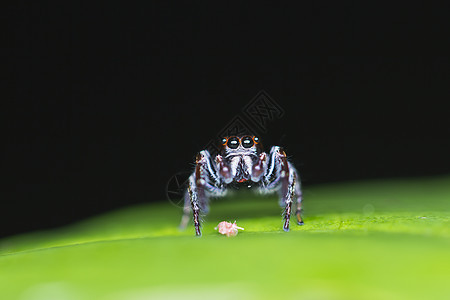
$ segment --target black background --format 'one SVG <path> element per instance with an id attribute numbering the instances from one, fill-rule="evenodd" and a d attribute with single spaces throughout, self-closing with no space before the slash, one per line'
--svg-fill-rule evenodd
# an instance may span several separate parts
<path id="1" fill-rule="evenodd" d="M 2 81 L 3 90 L 1 114 L 2 140 L 1 173 L 2 236 L 63 225 L 106 211 L 134 204 L 166 200 L 166 184 L 173 174 L 191 169 L 194 156 L 232 120 L 259 91 L 265 90 L 285 112 L 283 117 L 267 122 L 267 132 L 261 136 L 266 148 L 275 144 L 283 146 L 301 173 L 304 186 L 335 181 L 448 174 L 450 169 L 448 112 L 444 105 L 450 97 L 450 62 L 445 42 L 449 35 L 445 24 L 446 10 L 439 7 L 427 7 L 421 2 L 408 2 L 407 6 L 376 2 L 372 4 L 310 2 L 297 7 L 263 2 L 214 5 L 203 3 L 141 3 L 67 4 L 39 2 L 28 4 L 17 1 L 1 11 L 3 26 L 7 31 L 3 55 L 6 66 Z"/>

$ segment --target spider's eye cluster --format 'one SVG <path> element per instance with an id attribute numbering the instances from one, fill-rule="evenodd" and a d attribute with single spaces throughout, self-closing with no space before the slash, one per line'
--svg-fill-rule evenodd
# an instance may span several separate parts
<path id="1" fill-rule="evenodd" d="M 259 143 L 259 138 L 255 136 L 245 136 L 241 138 L 234 136 L 230 137 L 227 137 L 222 139 L 222 145 L 223 145 L 231 149 L 236 149 L 241 145 L 245 148 L 250 148 Z"/>
<path id="2" fill-rule="evenodd" d="M 249 148 L 253 146 L 254 144 L 254 143 L 253 139 L 249 136 L 246 136 L 241 139 L 242 146 L 245 148 Z"/>

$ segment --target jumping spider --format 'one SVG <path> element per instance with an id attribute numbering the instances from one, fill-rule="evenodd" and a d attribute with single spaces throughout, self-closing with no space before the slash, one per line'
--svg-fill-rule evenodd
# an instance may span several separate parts
<path id="1" fill-rule="evenodd" d="M 288 160 L 285 152 L 278 146 L 273 146 L 268 154 L 262 150 L 262 145 L 258 137 L 246 135 L 241 137 L 234 136 L 222 138 L 221 153 L 213 159 L 208 150 L 203 150 L 197 155 L 195 170 L 189 178 L 187 190 L 184 197 L 184 213 L 179 227 L 185 228 L 189 220 L 189 215 L 192 209 L 196 236 L 201 236 L 199 216 L 200 211 L 207 213 L 209 197 L 217 197 L 224 196 L 230 184 L 246 182 L 257 184 L 259 192 L 266 193 L 278 192 L 280 199 L 280 205 L 284 207 L 284 231 L 289 231 L 289 225 L 292 204 L 295 200 L 297 204 L 296 216 L 298 225 L 303 225 L 302 214 L 302 193 L 300 187 L 300 180 L 295 168 Z"/>

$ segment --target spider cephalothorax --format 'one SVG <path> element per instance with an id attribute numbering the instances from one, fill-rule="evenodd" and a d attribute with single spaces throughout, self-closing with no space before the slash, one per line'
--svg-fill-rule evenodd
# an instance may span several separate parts
<path id="1" fill-rule="evenodd" d="M 208 212 L 208 202 L 210 197 L 225 196 L 228 186 L 234 183 L 241 183 L 258 184 L 258 190 L 262 193 L 278 192 L 280 197 L 280 205 L 284 206 L 284 230 L 288 232 L 292 203 L 297 201 L 297 209 L 296 213 L 298 225 L 303 225 L 301 214 L 302 196 L 299 177 L 294 167 L 288 160 L 284 151 L 279 146 L 273 146 L 268 154 L 264 152 L 258 137 L 248 135 L 243 137 L 234 136 L 222 138 L 222 152 L 213 159 L 207 149 L 197 154 L 195 171 L 189 178 L 188 187 L 185 196 L 184 213 L 180 227 L 185 227 L 188 222 L 190 213 L 192 210 L 196 235 L 201 236 L 199 216 L 201 211 Z"/>

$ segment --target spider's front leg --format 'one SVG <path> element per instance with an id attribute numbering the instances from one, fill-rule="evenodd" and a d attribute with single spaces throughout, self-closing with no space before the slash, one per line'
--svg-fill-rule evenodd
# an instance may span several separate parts
<path id="1" fill-rule="evenodd" d="M 289 225 L 292 207 L 293 200 L 295 196 L 296 174 L 294 173 L 290 173 L 294 175 L 293 176 L 291 175 L 286 181 L 287 188 L 281 190 L 287 191 L 282 195 L 282 199 L 284 198 L 285 205 L 284 218 L 285 222 L 283 227 L 284 231 L 289 231 Z"/>
<path id="2" fill-rule="evenodd" d="M 216 166 L 212 163 L 210 155 L 207 150 L 203 150 L 196 156 L 196 165 L 195 170 L 189 178 L 189 184 L 185 196 L 184 214 L 180 226 L 182 228 L 186 227 L 189 219 L 188 215 L 191 209 L 193 214 L 193 220 L 195 228 L 195 232 L 197 236 L 201 236 L 201 232 L 200 211 L 207 213 L 208 209 L 209 195 L 218 196 L 222 196 L 225 192 L 221 179 L 224 174 L 226 179 L 228 168 L 223 171 L 223 166 L 218 163 L 218 157 L 215 158 L 219 168 L 217 172 Z"/>
<path id="3" fill-rule="evenodd" d="M 297 208 L 296 212 L 297 222 L 298 225 L 304 225 L 304 223 L 302 217 L 303 210 L 302 205 L 302 194 L 300 181 L 298 178 L 297 172 L 296 174 L 296 181 L 294 185 L 294 190 L 295 188 L 294 195 L 297 200 Z"/>
<path id="4" fill-rule="evenodd" d="M 296 210 L 297 222 L 299 225 L 303 225 L 303 221 L 301 217 L 302 207 L 301 203 L 302 201 L 302 197 L 299 177 L 294 167 L 287 159 L 286 153 L 279 147 L 274 146 L 271 150 L 270 155 L 270 160 L 267 173 L 266 173 L 265 177 L 268 183 L 266 187 L 268 190 L 277 189 L 280 195 L 280 205 L 284 206 L 284 223 L 283 227 L 284 231 L 289 231 L 289 224 L 292 211 L 292 205 L 295 200 L 297 200 L 297 212 Z"/>

